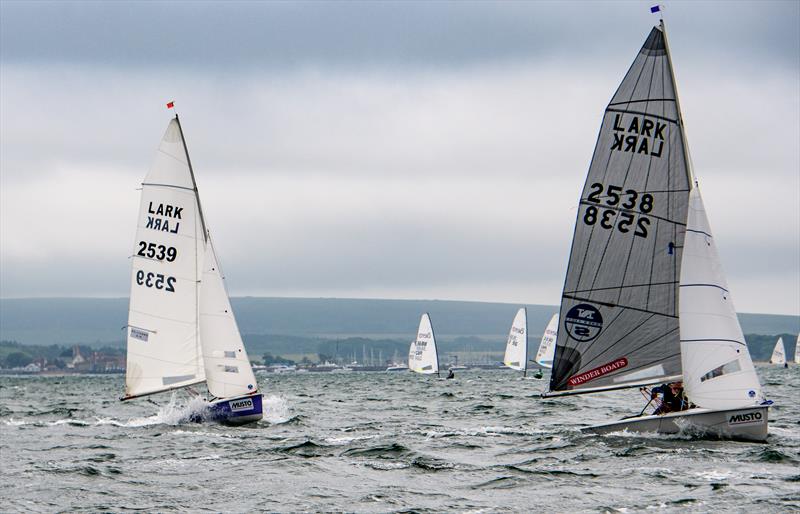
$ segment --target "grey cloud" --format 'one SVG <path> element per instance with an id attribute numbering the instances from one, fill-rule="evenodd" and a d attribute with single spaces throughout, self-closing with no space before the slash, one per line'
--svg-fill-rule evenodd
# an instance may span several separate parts
<path id="1" fill-rule="evenodd" d="M 433 68 L 469 65 L 489 61 L 571 56 L 591 60 L 619 51 L 631 54 L 630 37 L 647 32 L 647 25 L 656 21 L 643 2 L 453 2 L 69 2 L 3 2 L 0 23 L 3 61 L 7 63 L 72 63 L 116 68 L 123 67 L 217 70 L 246 68 L 255 69 L 297 67 L 418 67 Z M 800 10 L 797 2 L 677 2 L 666 5 L 666 16 L 680 34 L 686 48 L 703 48 L 706 54 L 742 53 L 751 59 L 783 62 L 785 66 L 796 67 L 798 58 L 797 26 Z M 751 44 L 740 47 L 743 33 Z"/>

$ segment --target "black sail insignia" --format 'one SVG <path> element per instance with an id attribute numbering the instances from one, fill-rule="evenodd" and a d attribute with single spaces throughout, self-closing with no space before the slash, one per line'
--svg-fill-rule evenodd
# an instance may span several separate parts
<path id="1" fill-rule="evenodd" d="M 669 57 L 662 29 L 656 27 L 651 32 L 606 109 L 580 202 L 560 310 L 560 319 L 550 391 L 557 392 L 616 388 L 681 375 L 678 311 L 679 279 L 690 183 L 680 117 Z"/>

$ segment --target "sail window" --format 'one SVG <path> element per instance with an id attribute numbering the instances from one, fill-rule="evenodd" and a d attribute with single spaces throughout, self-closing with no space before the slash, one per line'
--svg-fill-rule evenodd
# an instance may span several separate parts
<path id="1" fill-rule="evenodd" d="M 701 377 L 700 380 L 702 382 L 727 374 L 733 373 L 742 370 L 738 359 L 733 361 L 732 361 L 713 369 Z"/>
<path id="2" fill-rule="evenodd" d="M 225 351 L 224 353 L 224 357 L 226 358 L 230 358 L 235 359 L 236 357 L 236 352 L 234 351 Z"/>
<path id="3" fill-rule="evenodd" d="M 225 365 L 227 366 L 223 366 L 223 371 L 229 373 L 239 373 L 239 369 L 238 366 L 233 366 Z"/>

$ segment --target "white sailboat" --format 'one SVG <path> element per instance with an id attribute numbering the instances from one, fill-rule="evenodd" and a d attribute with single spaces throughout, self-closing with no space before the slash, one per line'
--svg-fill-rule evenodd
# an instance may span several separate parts
<path id="1" fill-rule="evenodd" d="M 771 356 L 770 360 L 770 364 L 774 364 L 786 366 L 787 362 L 786 357 L 786 353 L 782 337 L 779 337 L 776 343 Z"/>
<path id="2" fill-rule="evenodd" d="M 693 175 L 663 20 L 650 34 L 607 107 L 581 199 L 560 310 L 560 319 L 549 396 L 598 392 L 682 380 L 689 408 L 661 415 L 640 415 L 583 429 L 597 434 L 623 430 L 646 432 L 675 433 L 689 427 L 716 437 L 763 440 L 767 437 L 768 408 L 736 315 L 697 184 Z"/>
<path id="3" fill-rule="evenodd" d="M 800 364 L 800 334 L 798 334 L 795 347 L 794 361 L 796 364 Z"/>
<path id="4" fill-rule="evenodd" d="M 435 374 L 439 375 L 439 360 L 434 333 L 429 314 L 425 312 L 421 317 L 417 335 L 415 340 L 411 343 L 409 352 L 408 363 L 408 370 L 422 374 Z"/>
<path id="5" fill-rule="evenodd" d="M 527 376 L 527 348 L 528 344 L 527 329 L 527 313 L 525 307 L 519 309 L 512 323 L 507 341 L 503 362 L 506 367 L 519 371 L 523 371 L 523 376 Z"/>
<path id="6" fill-rule="evenodd" d="M 554 357 L 557 334 L 558 328 L 559 314 L 555 313 L 551 318 L 542 337 L 538 351 L 535 360 L 541 366 L 548 368 L 552 368 Z"/>
<path id="7" fill-rule="evenodd" d="M 197 418 L 240 424 L 259 420 L 262 416 L 262 398 L 234 317 L 214 247 L 205 223 L 192 167 L 178 115 L 170 122 L 159 147 L 154 164 L 143 182 L 132 264 L 132 274 L 128 324 L 126 386 L 123 401 L 205 383 L 211 396 L 206 408 Z"/>

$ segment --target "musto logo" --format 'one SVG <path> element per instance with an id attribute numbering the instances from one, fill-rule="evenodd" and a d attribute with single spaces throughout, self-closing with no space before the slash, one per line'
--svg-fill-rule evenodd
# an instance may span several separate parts
<path id="1" fill-rule="evenodd" d="M 568 312 L 565 318 L 564 325 L 567 332 L 573 339 L 583 342 L 592 340 L 597 337 L 602 329 L 603 323 L 603 319 L 601 314 L 598 309 L 589 304 L 580 304 L 571 308 Z"/>
<path id="2" fill-rule="evenodd" d="M 568 379 L 568 384 L 571 386 L 577 386 L 627 366 L 628 362 L 626 358 L 622 357 L 610 363 L 598 367 L 583 373 L 574 376 Z"/>
<path id="3" fill-rule="evenodd" d="M 253 403 L 252 399 L 246 398 L 248 399 L 243 399 L 235 400 L 230 402 L 231 411 L 236 412 L 248 410 L 253 410 Z"/>
<path id="4" fill-rule="evenodd" d="M 729 425 L 734 425 L 752 423 L 761 423 L 763 420 L 763 414 L 759 411 L 752 411 L 748 412 L 733 414 L 731 415 L 728 421 Z"/>

